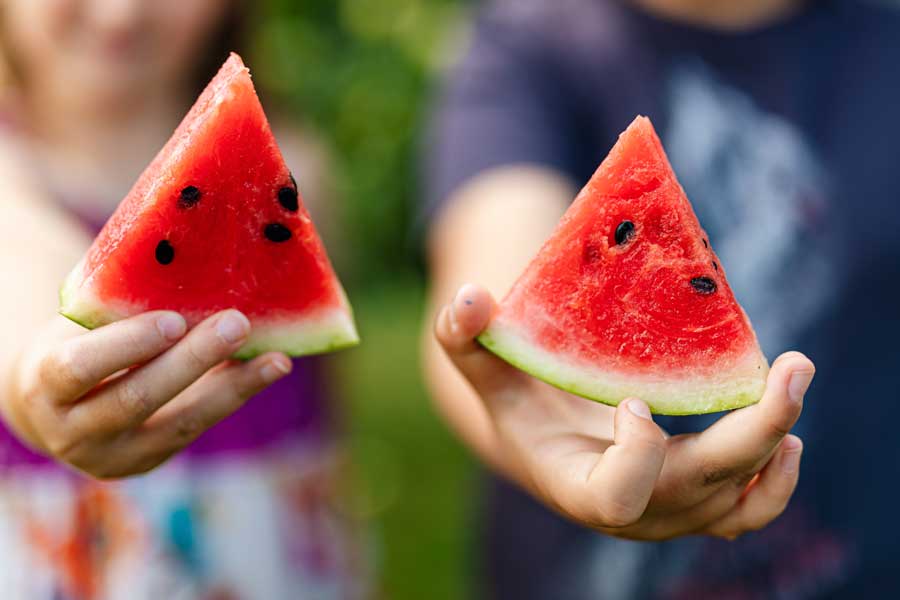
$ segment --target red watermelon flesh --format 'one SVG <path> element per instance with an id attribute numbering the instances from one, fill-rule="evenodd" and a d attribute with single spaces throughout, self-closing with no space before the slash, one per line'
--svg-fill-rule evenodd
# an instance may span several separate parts
<path id="1" fill-rule="evenodd" d="M 760 400 L 769 368 L 749 321 L 729 287 L 725 273 L 676 178 L 650 120 L 639 116 L 627 129 L 502 303 L 487 330 L 479 337 L 482 344 L 516 366 L 553 385 L 588 398 L 615 405 L 627 397 L 640 397 L 659 414 L 696 414 L 741 407 Z"/>
<path id="2" fill-rule="evenodd" d="M 141 176 L 66 281 L 61 292 L 61 314 L 91 329 L 147 310 L 168 309 L 179 311 L 191 325 L 220 310 L 236 307 L 247 315 L 253 326 L 251 337 L 237 356 L 246 357 L 273 350 L 299 356 L 355 345 L 358 341 L 350 306 L 272 133 L 245 66 L 236 54 L 231 55 L 164 147 Z"/>

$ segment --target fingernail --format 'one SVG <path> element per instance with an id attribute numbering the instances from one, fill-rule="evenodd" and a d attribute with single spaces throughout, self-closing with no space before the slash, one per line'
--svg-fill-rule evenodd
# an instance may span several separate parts
<path id="1" fill-rule="evenodd" d="M 801 402 L 814 376 L 814 372 L 810 371 L 801 371 L 799 372 L 794 372 L 790 377 L 788 388 L 788 392 L 790 399 L 796 403 Z"/>
<path id="2" fill-rule="evenodd" d="M 802 444 L 799 439 L 792 437 L 787 437 L 782 443 L 784 447 L 781 462 L 782 469 L 786 473 L 794 473 L 799 469 L 799 465 L 802 453 Z"/>
<path id="3" fill-rule="evenodd" d="M 477 289 L 476 285 L 469 283 L 467 283 L 460 287 L 455 298 L 454 303 L 460 303 L 470 307 L 474 301 L 472 298 Z"/>
<path id="4" fill-rule="evenodd" d="M 627 408 L 634 415 L 644 419 L 651 420 L 651 413 L 647 404 L 640 400 L 636 399 L 631 399 L 627 401 Z"/>
<path id="5" fill-rule="evenodd" d="M 459 329 L 458 321 L 456 316 L 455 305 L 455 300 L 448 305 L 448 314 L 450 325 L 451 333 L 456 334 Z"/>
<path id="6" fill-rule="evenodd" d="M 456 334 L 459 329 L 459 322 L 457 316 L 457 306 L 461 311 L 466 309 L 463 307 L 472 306 L 474 302 L 473 297 L 473 293 L 477 290 L 476 286 L 467 283 L 460 287 L 449 306 L 449 315 L 451 331 Z"/>
<path id="7" fill-rule="evenodd" d="M 245 339 L 249 333 L 250 324 L 247 318 L 241 313 L 235 310 L 231 310 L 223 314 L 219 320 L 216 327 L 217 334 L 228 344 L 234 344 Z"/>
<path id="8" fill-rule="evenodd" d="M 262 378 L 267 384 L 275 381 L 287 375 L 291 370 L 292 367 L 291 362 L 283 358 L 278 358 L 266 363 L 261 369 L 260 372 Z"/>
<path id="9" fill-rule="evenodd" d="M 187 328 L 185 320 L 180 314 L 174 313 L 167 313 L 157 318 L 157 326 L 160 333 L 165 339 L 173 341 L 181 338 L 185 333 Z"/>

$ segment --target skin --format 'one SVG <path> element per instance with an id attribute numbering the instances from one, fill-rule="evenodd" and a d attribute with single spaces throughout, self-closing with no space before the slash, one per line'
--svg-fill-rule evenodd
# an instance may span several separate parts
<path id="1" fill-rule="evenodd" d="M 56 315 L 58 285 L 90 244 L 87 235 L 48 197 L 46 182 L 58 180 L 93 200 L 80 208 L 99 214 L 109 213 L 180 118 L 193 91 L 189 86 L 193 57 L 201 52 L 223 17 L 225 3 L 214 0 L 4 0 L 0 36 L 17 50 L 13 60 L 21 77 L 15 89 L 19 116 L 26 122 L 29 138 L 0 137 L 0 281 L 15 282 L 0 295 L 0 314 L 11 315 L 0 348 L 0 412 L 11 429 L 27 444 L 85 473 L 105 479 L 142 473 L 160 464 L 259 391 L 291 370 L 291 362 L 281 353 L 268 353 L 244 364 L 227 360 L 249 335 L 249 321 L 237 311 L 223 311 L 186 332 L 184 318 L 174 313 L 148 313 L 90 332 Z"/>
<path id="2" fill-rule="evenodd" d="M 802 411 L 803 396 L 814 375 L 814 366 L 803 354 L 788 352 L 773 363 L 764 397 L 758 404 L 728 414 L 702 433 L 670 437 L 653 422 L 645 402 L 630 398 L 614 409 L 558 390 L 514 368 L 480 346 L 474 339 L 489 323 L 496 304 L 552 230 L 577 190 L 571 182 L 553 170 L 529 166 L 506 166 L 477 175 L 453 194 L 430 231 L 431 307 L 433 329 L 423 337 L 426 376 L 438 411 L 485 462 L 556 512 L 585 526 L 620 538 L 662 540 L 689 534 L 706 534 L 730 539 L 767 525 L 784 510 L 796 486 L 802 449 L 801 439 L 788 433 Z"/>

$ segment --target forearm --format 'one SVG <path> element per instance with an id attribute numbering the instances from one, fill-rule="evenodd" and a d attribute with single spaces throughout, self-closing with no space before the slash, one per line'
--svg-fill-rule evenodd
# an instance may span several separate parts
<path id="1" fill-rule="evenodd" d="M 521 166 L 503 168 L 480 175 L 464 186 L 450 199 L 433 226 L 429 240 L 429 253 L 432 281 L 423 341 L 425 375 L 436 409 L 463 441 L 490 466 L 515 479 L 519 470 L 498 448 L 496 432 L 481 400 L 449 361 L 434 339 L 432 325 L 438 309 L 449 302 L 462 284 L 469 282 L 484 285 L 496 298 L 501 298 L 552 230 L 575 191 L 570 182 L 559 174 L 542 168 Z"/>
<path id="2" fill-rule="evenodd" d="M 0 139 L 0 180 L 3 184 L 0 194 L 0 280 L 7 282 L 0 300 L 0 314 L 8 315 L 0 345 L 0 404 L 4 404 L 14 386 L 14 366 L 21 363 L 27 348 L 51 321 L 59 319 L 58 327 L 78 330 L 74 324 L 62 323 L 63 319 L 56 315 L 59 286 L 67 271 L 75 264 L 86 247 L 88 240 L 78 227 L 48 200 L 32 182 L 8 143 Z"/>

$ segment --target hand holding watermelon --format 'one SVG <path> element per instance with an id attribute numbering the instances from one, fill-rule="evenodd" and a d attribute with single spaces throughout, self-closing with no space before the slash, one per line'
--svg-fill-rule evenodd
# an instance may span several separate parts
<path id="1" fill-rule="evenodd" d="M 620 537 L 654 540 L 701 533 L 730 538 L 765 525 L 781 513 L 796 486 L 802 443 L 788 433 L 798 417 L 815 368 L 803 354 L 785 354 L 769 368 L 747 317 L 731 291 L 724 270 L 673 171 L 649 120 L 639 116 L 627 129 L 498 307 L 482 287 L 464 286 L 438 316 L 435 334 L 452 362 L 478 395 L 465 409 L 469 390 L 452 385 L 437 386 L 437 397 L 461 433 L 485 459 L 551 507 L 579 523 Z M 444 218 L 435 251 L 443 282 L 472 277 L 501 289 L 499 274 L 519 264 L 520 255 L 506 247 L 528 247 L 552 214 L 565 189 L 544 173 L 532 171 L 470 183 L 456 213 Z M 514 219 L 524 233 L 495 245 L 499 260 L 473 266 L 457 258 L 458 250 L 448 242 L 497 225 L 494 199 L 506 194 L 517 210 L 538 215 Z M 679 415 L 735 410 L 701 433 L 668 437 L 653 421 L 650 413 Z M 497 189 L 491 181 L 510 182 L 514 177 L 529 184 Z M 533 189 L 542 190 L 546 203 L 534 196 Z M 453 375 L 435 370 L 445 381 Z"/>
<path id="2" fill-rule="evenodd" d="M 168 459 L 216 423 L 239 408 L 247 399 L 291 371 L 291 362 L 281 353 L 267 353 L 248 362 L 224 362 L 247 341 L 251 328 L 247 318 L 234 309 L 215 314 L 188 331 L 184 318 L 176 313 L 161 311 L 144 313 L 98 329 L 73 336 L 71 323 L 55 321 L 22 357 L 15 385 L 4 403 L 5 419 L 27 443 L 59 460 L 98 478 L 114 478 L 146 472 Z"/>
<path id="3" fill-rule="evenodd" d="M 71 324 L 54 322 L 20 359 L 12 393 L 4 397 L 4 417 L 26 442 L 59 460 L 99 478 L 120 477 L 148 471 L 177 452 L 256 393 L 292 370 L 287 354 L 295 356 L 327 352 L 354 345 L 359 342 L 349 304 L 304 204 L 296 181 L 287 168 L 243 62 L 233 53 L 66 279 L 60 294 L 60 314 L 94 331 L 74 333 Z M 246 363 L 228 362 L 230 358 L 253 359 Z"/>
<path id="4" fill-rule="evenodd" d="M 579 523 L 615 536 L 655 541 L 688 534 L 707 534 L 729 538 L 763 527 L 781 513 L 792 494 L 797 481 L 802 444 L 796 436 L 786 435 L 800 415 L 804 394 L 815 370 L 810 360 L 798 353 L 786 353 L 772 364 L 763 397 L 757 404 L 732 412 L 701 433 L 668 437 L 652 420 L 649 409 L 640 399 L 628 399 L 615 408 L 586 400 L 547 385 L 495 356 L 476 341 L 497 309 L 492 297 L 481 287 L 465 286 L 437 318 L 436 334 L 446 353 L 482 399 L 496 434 L 491 447 L 499 456 L 487 457 L 492 463 L 508 465 L 507 474 L 547 505 Z"/>

